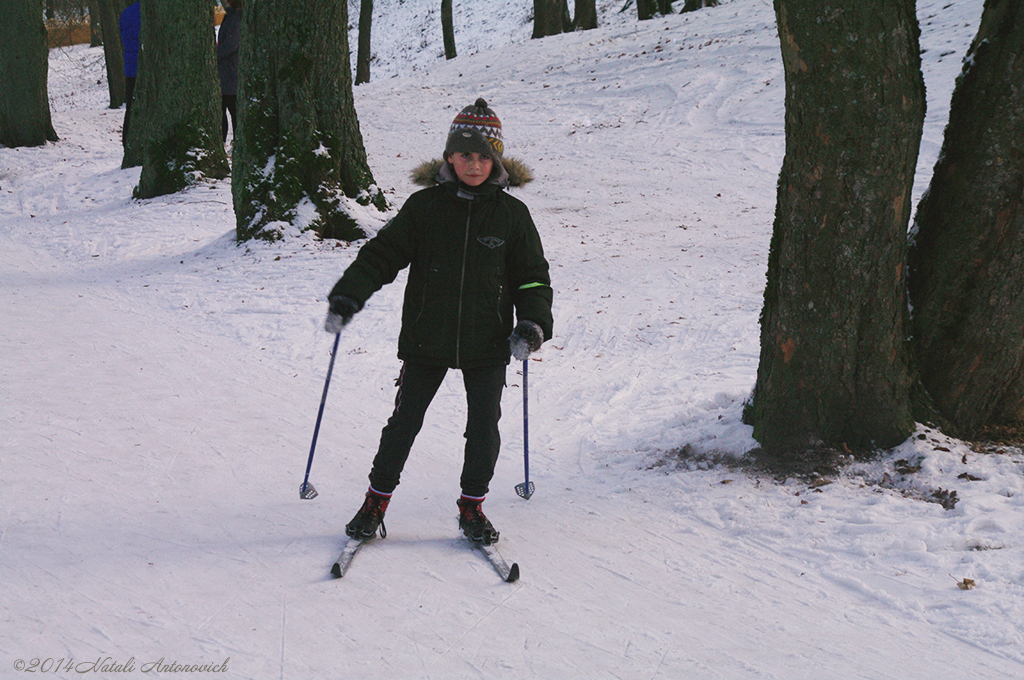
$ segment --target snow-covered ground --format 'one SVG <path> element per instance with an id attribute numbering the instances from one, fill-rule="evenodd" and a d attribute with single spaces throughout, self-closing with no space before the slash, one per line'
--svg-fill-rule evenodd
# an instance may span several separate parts
<path id="1" fill-rule="evenodd" d="M 144 202 L 129 198 L 139 170 L 120 170 L 120 111 L 107 109 L 101 48 L 52 51 L 49 87 L 58 144 L 0 152 L 0 678 L 18 678 L 32 670 L 95 677 L 182 677 L 167 665 L 223 665 L 229 678 L 639 678 L 920 679 L 1024 678 L 1024 454 L 978 451 L 924 427 L 905 445 L 824 485 L 759 478 L 727 464 L 754 444 L 739 415 L 758 368 L 758 322 L 783 138 L 784 81 L 769 0 L 731 0 L 718 8 L 637 23 L 622 1 L 602 2 L 601 29 L 529 41 L 531 2 L 491 3 L 493 18 L 455 3 L 459 59 L 442 60 L 436 0 L 377 0 L 374 81 L 355 90 L 361 126 L 374 175 L 398 205 L 415 189 L 407 176 L 415 163 L 439 155 L 451 117 L 478 96 L 487 98 L 504 122 L 507 153 L 528 162 L 538 179 L 520 191 L 541 231 L 554 278 L 556 334 L 530 364 L 530 453 L 536 495 L 524 502 L 512 490 L 522 479 L 522 375 L 510 366 L 502 426 L 504 450 L 485 508 L 503 534 L 499 548 L 522 567 L 521 581 L 507 585 L 459 537 L 455 518 L 465 405 L 460 377 L 452 372 L 433 405 L 387 516 L 388 538 L 363 548 L 343 580 L 328 578 L 346 523 L 360 503 L 376 441 L 392 405 L 402 280 L 378 293 L 343 334 L 311 477 L 321 496 L 298 499 L 333 338 L 320 330 L 327 292 L 359 247 L 304 238 L 235 246 L 229 179 Z M 980 17 L 983 0 L 919 0 L 929 109 L 915 196 L 925 189 L 939 148 L 953 82 Z"/>

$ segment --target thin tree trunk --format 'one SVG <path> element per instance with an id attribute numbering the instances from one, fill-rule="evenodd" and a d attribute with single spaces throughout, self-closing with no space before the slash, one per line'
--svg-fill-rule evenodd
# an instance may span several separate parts
<path id="1" fill-rule="evenodd" d="M 351 202 L 384 210 L 388 207 L 383 194 L 377 188 L 368 164 L 354 104 L 347 31 L 347 0 L 325 0 L 318 4 L 317 21 L 309 21 L 303 0 L 262 0 L 246 7 L 240 56 L 239 133 L 235 141 L 232 186 L 239 241 L 254 238 L 278 239 L 289 229 L 314 230 L 325 237 L 352 240 L 366 236 L 350 209 Z"/>
<path id="2" fill-rule="evenodd" d="M 39 146 L 58 139 L 52 125 L 47 87 L 49 50 L 47 35 L 43 19 L 43 5 L 41 0 L 23 0 L 7 4 L 8 9 L 0 23 L 0 144 L 10 147 Z"/>
<path id="3" fill-rule="evenodd" d="M 910 378 L 905 340 L 907 328 L 905 282 L 906 232 L 911 210 L 909 203 L 923 122 L 925 104 L 914 0 L 875 0 L 827 6 L 815 0 L 776 0 L 775 5 L 786 78 L 786 152 L 778 185 L 777 205 L 761 324 L 761 354 L 753 401 L 745 414 L 764 450 L 809 452 L 824 447 L 867 449 L 897 445 L 914 430 L 909 397 Z"/>
<path id="4" fill-rule="evenodd" d="M 954 92 L 944 144 L 929 188 L 918 209 L 910 255 L 910 290 L 913 309 L 914 344 L 921 380 L 942 415 L 951 421 L 960 434 L 971 435 L 987 427 L 1024 424 L 1024 188 L 1024 59 L 1024 4 L 1009 0 L 986 1 L 982 20 Z"/>
<path id="5" fill-rule="evenodd" d="M 371 38 L 371 32 L 373 5 L 373 0 L 361 0 L 360 7 L 356 74 L 355 85 L 370 82 Z"/>
<path id="6" fill-rule="evenodd" d="M 118 20 L 120 13 L 123 9 L 119 0 L 96 0 L 97 8 L 104 38 L 103 42 L 110 107 L 115 110 L 125 103 L 125 84 L 123 51 L 121 43 Z"/>
<path id="7" fill-rule="evenodd" d="M 99 0 L 89 0 L 88 5 L 89 11 L 90 33 L 90 47 L 96 47 L 103 44 L 103 33 L 100 20 L 99 4 Z"/>
<path id="8" fill-rule="evenodd" d="M 686 0 L 680 12 L 681 13 L 685 13 L 695 11 L 705 7 L 714 7 L 719 6 L 719 0 Z"/>
<path id="9" fill-rule="evenodd" d="M 442 0 L 441 5 L 441 16 L 444 46 L 446 59 L 454 59 L 457 55 L 453 21 L 452 0 Z"/>
<path id="10" fill-rule="evenodd" d="M 176 192 L 198 182 L 204 177 L 224 178 L 229 170 L 222 140 L 220 94 L 216 63 L 213 5 L 206 0 L 163 0 L 159 2 L 143 1 L 141 5 L 142 21 L 138 75 L 132 107 L 132 120 L 129 129 L 129 145 L 141 151 L 142 169 L 135 195 L 139 198 L 147 198 Z"/>

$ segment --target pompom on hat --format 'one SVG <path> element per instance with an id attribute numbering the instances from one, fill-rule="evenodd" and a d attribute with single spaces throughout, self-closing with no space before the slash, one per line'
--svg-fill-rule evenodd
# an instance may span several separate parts
<path id="1" fill-rule="evenodd" d="M 446 159 L 450 154 L 473 152 L 488 156 L 500 164 L 504 150 L 501 123 L 494 111 L 488 107 L 487 102 L 482 98 L 478 98 L 475 103 L 462 109 L 452 122 L 448 135 L 445 150 Z"/>

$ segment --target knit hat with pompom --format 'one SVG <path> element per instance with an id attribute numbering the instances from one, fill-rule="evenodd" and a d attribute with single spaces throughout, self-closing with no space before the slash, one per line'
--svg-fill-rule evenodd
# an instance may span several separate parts
<path id="1" fill-rule="evenodd" d="M 455 153 L 475 152 L 489 157 L 500 164 L 504 150 L 501 123 L 494 111 L 488 107 L 487 102 L 482 98 L 478 98 L 475 103 L 462 109 L 452 122 L 448 135 L 445 150 L 445 157 Z"/>

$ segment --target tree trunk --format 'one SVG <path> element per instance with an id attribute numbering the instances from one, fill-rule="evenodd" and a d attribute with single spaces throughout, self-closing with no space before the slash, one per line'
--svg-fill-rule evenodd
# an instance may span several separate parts
<path id="1" fill-rule="evenodd" d="M 534 29 L 532 38 L 536 39 L 559 34 L 565 32 L 569 25 L 567 0 L 534 0 Z"/>
<path id="2" fill-rule="evenodd" d="M 683 13 L 695 11 L 705 7 L 714 7 L 719 6 L 719 0 L 686 0 L 683 7 L 679 13 Z"/>
<path id="3" fill-rule="evenodd" d="M 1024 424 L 1024 188 L 1024 61 L 1024 4 L 1010 0 L 987 0 L 979 29 L 954 92 L 943 146 L 930 186 L 918 209 L 910 253 L 910 291 L 913 308 L 914 345 L 921 380 L 940 412 L 965 436 L 987 427 Z"/>
<path id="4" fill-rule="evenodd" d="M 442 0 L 441 5 L 441 17 L 443 33 L 443 40 L 446 59 L 453 59 L 457 57 L 453 20 L 452 0 Z"/>
<path id="5" fill-rule="evenodd" d="M 103 34 L 100 19 L 99 0 L 89 0 L 88 4 L 90 29 L 90 46 L 93 47 L 101 46 L 103 43 Z"/>
<path id="6" fill-rule="evenodd" d="M 52 125 L 47 87 L 49 54 L 46 29 L 43 20 L 43 5 L 41 0 L 20 0 L 6 3 L 7 9 L 0 25 L 0 144 L 8 147 L 39 146 L 58 139 Z"/>
<path id="7" fill-rule="evenodd" d="M 360 7 L 357 60 L 355 85 L 370 83 L 371 38 L 371 28 L 372 22 L 373 0 L 361 0 Z"/>
<path id="8" fill-rule="evenodd" d="M 123 9 L 122 4 L 119 0 L 96 0 L 97 7 L 104 40 L 103 42 L 110 103 L 110 108 L 114 109 L 118 108 L 125 103 L 125 83 L 123 53 L 120 36 L 118 20 L 120 13 Z"/>
<path id="9" fill-rule="evenodd" d="M 598 20 L 596 8 L 596 0 L 575 0 L 573 27 L 576 30 L 588 30 L 598 28 Z"/>
<path id="10" fill-rule="evenodd" d="M 654 17 L 658 11 L 658 0 L 637 0 L 637 4 L 638 20 L 648 20 Z"/>
<path id="11" fill-rule="evenodd" d="M 315 230 L 324 237 L 352 240 L 366 236 L 349 209 L 350 201 L 387 209 L 386 199 L 376 186 L 367 160 L 354 104 L 347 32 L 347 0 L 326 0 L 318 5 L 316 21 L 309 21 L 307 3 L 300 0 L 263 0 L 246 7 L 240 58 L 239 131 L 235 144 L 232 188 L 239 240 L 281 238 L 289 224 L 300 230 Z"/>
<path id="12" fill-rule="evenodd" d="M 814 451 L 828 446 L 864 450 L 897 445 L 914 430 L 909 397 L 910 379 L 905 341 L 907 324 L 905 265 L 909 205 L 925 107 L 914 0 L 875 0 L 827 6 L 816 0 L 776 0 L 775 5 L 786 78 L 786 151 L 778 185 L 777 204 L 761 324 L 761 354 L 753 400 L 745 415 L 765 451 Z"/>
<path id="13" fill-rule="evenodd" d="M 141 49 L 129 131 L 129 146 L 141 152 L 142 170 L 135 194 L 137 198 L 149 198 L 176 192 L 196 183 L 204 177 L 222 178 L 227 176 L 229 169 L 222 141 L 220 95 L 216 64 L 213 6 L 208 0 L 163 0 L 159 2 L 142 2 Z"/>

